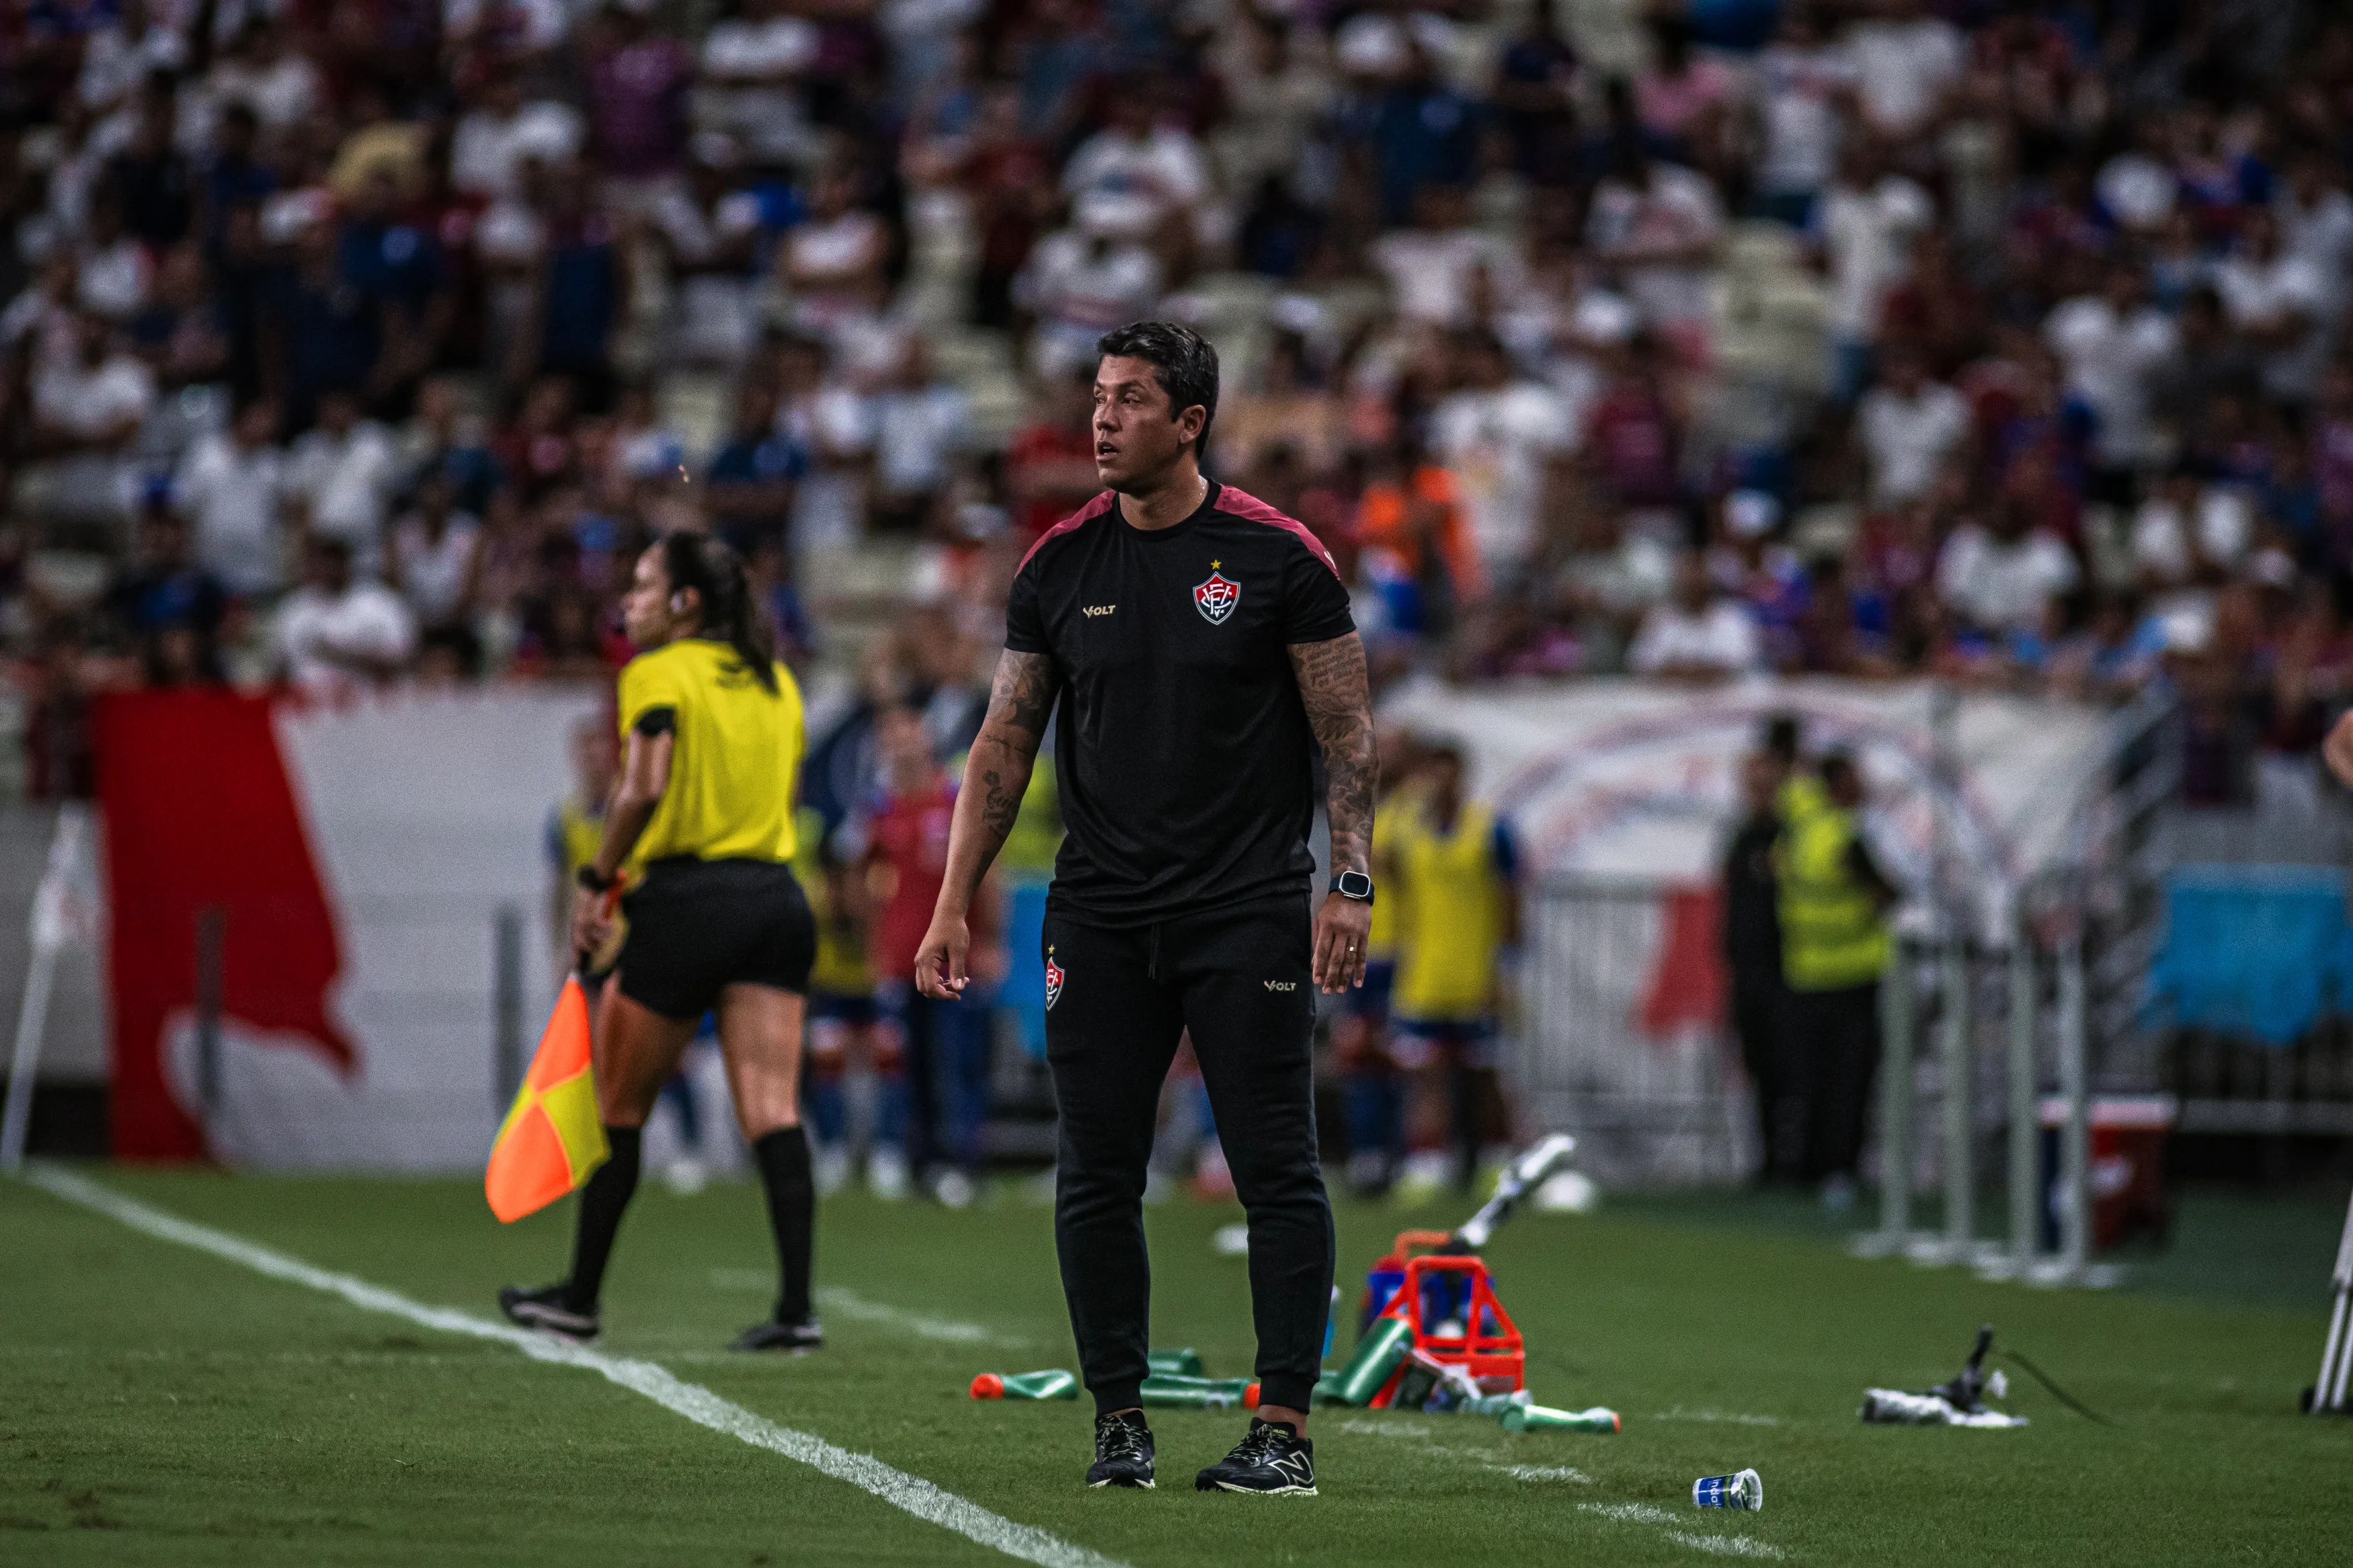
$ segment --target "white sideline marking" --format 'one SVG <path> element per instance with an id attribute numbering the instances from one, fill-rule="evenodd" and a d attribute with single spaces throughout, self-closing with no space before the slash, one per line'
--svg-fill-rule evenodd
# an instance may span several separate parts
<path id="1" fill-rule="evenodd" d="M 142 1233 L 204 1251 L 272 1278 L 334 1295 L 359 1308 L 401 1318 L 422 1327 L 508 1344 L 533 1359 L 590 1370 L 705 1427 L 797 1460 L 986 1547 L 1045 1568 L 1126 1568 L 1124 1564 L 1034 1527 L 1012 1521 L 919 1477 L 902 1472 L 869 1455 L 853 1453 L 809 1434 L 773 1423 L 649 1362 L 619 1358 L 449 1309 L 426 1305 L 354 1277 L 330 1272 L 218 1230 L 189 1222 L 46 1163 L 29 1163 L 21 1173 L 27 1182 L 66 1201 L 99 1212 Z"/>
<path id="2" fill-rule="evenodd" d="M 1485 1468 L 1505 1474 L 1521 1481 L 1562 1481 L 1580 1484 L 1589 1482 L 1589 1476 L 1572 1467 L 1550 1467 L 1490 1464 Z"/>
<path id="3" fill-rule="evenodd" d="M 1742 1536 L 1695 1533 L 1678 1528 L 1662 1531 L 1663 1538 L 1680 1545 L 1719 1555 L 1777 1559 L 1785 1555 L 1781 1549 L 1767 1542 Z M 1634 1502 L 1579 1504 L 1580 1510 L 1623 1524 L 1670 1525 L 1682 1521 L 1685 1516 L 1651 1505 Z"/>
<path id="4" fill-rule="evenodd" d="M 1670 1411 L 1655 1415 L 1651 1420 L 1672 1420 L 1760 1426 L 1776 1426 L 1781 1424 L 1778 1416 L 1724 1412 L 1712 1409 L 1688 1411 L 1677 1407 Z"/>
<path id="5" fill-rule="evenodd" d="M 1778 1559 L 1785 1555 L 1780 1549 L 1767 1542 L 1745 1537 L 1693 1533 L 1678 1530 L 1665 1531 L 1665 1538 L 1677 1543 L 1715 1554 L 1757 1558 Z"/>
<path id="6" fill-rule="evenodd" d="M 814 1293 L 818 1304 L 827 1312 L 841 1318 L 889 1327 L 921 1338 L 951 1343 L 982 1345 L 1010 1349 L 1026 1348 L 1031 1342 L 1019 1336 L 999 1334 L 979 1324 L 941 1318 L 865 1298 L 844 1287 L 819 1288 Z M 772 1272 L 742 1268 L 713 1268 L 710 1275 L 714 1289 L 765 1291 L 773 1289 L 776 1279 Z"/>

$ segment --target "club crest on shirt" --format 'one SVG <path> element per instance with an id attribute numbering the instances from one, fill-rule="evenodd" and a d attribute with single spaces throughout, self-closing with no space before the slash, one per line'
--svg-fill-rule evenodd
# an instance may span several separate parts
<path id="1" fill-rule="evenodd" d="M 1197 607 L 1205 619 L 1214 626 L 1222 624 L 1230 615 L 1239 601 L 1240 589 L 1239 584 L 1224 577 L 1217 569 L 1222 563 L 1213 560 L 1211 575 L 1194 589 L 1193 594 Z"/>
<path id="2" fill-rule="evenodd" d="M 1058 999 L 1063 987 L 1065 973 L 1053 958 L 1050 949 L 1045 966 L 1045 1007 L 1050 1010 Z"/>

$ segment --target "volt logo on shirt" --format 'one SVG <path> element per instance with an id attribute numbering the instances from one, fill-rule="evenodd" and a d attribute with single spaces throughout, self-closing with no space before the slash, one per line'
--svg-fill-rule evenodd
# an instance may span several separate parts
<path id="1" fill-rule="evenodd" d="M 1240 591 L 1239 584 L 1222 576 L 1218 569 L 1222 563 L 1213 560 L 1211 575 L 1193 589 L 1193 595 L 1197 607 L 1205 619 L 1214 626 L 1222 624 L 1229 618 L 1239 601 Z"/>
<path id="2" fill-rule="evenodd" d="M 1296 982 L 1271 980 L 1263 981 L 1264 987 L 1271 992 L 1288 993 L 1296 990 Z"/>
<path id="3" fill-rule="evenodd" d="M 1115 605 L 1082 605 L 1082 613 L 1085 617 L 1098 617 L 1111 616 L 1116 608 Z"/>

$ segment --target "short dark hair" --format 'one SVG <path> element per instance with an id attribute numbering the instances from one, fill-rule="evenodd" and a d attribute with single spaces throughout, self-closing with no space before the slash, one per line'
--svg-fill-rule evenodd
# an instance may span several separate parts
<path id="1" fill-rule="evenodd" d="M 1124 325 L 1103 335 L 1097 345 L 1099 357 L 1134 357 L 1153 365 L 1156 381 L 1170 401 L 1172 420 L 1196 405 L 1205 409 L 1205 420 L 1197 445 L 1197 457 L 1207 450 L 1209 426 L 1217 409 L 1219 384 L 1219 356 L 1214 346 L 1198 332 L 1174 322 L 1148 321 Z"/>

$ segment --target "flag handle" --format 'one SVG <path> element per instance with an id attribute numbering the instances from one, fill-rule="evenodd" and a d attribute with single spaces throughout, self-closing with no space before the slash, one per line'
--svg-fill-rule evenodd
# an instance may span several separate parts
<path id="1" fill-rule="evenodd" d="M 601 912 L 607 920 L 614 914 L 626 887 L 626 871 L 617 876 L 611 886 L 605 889 L 601 897 Z M 589 969 L 596 955 L 592 952 L 575 949 L 574 973 L 584 981 L 590 977 Z"/>

